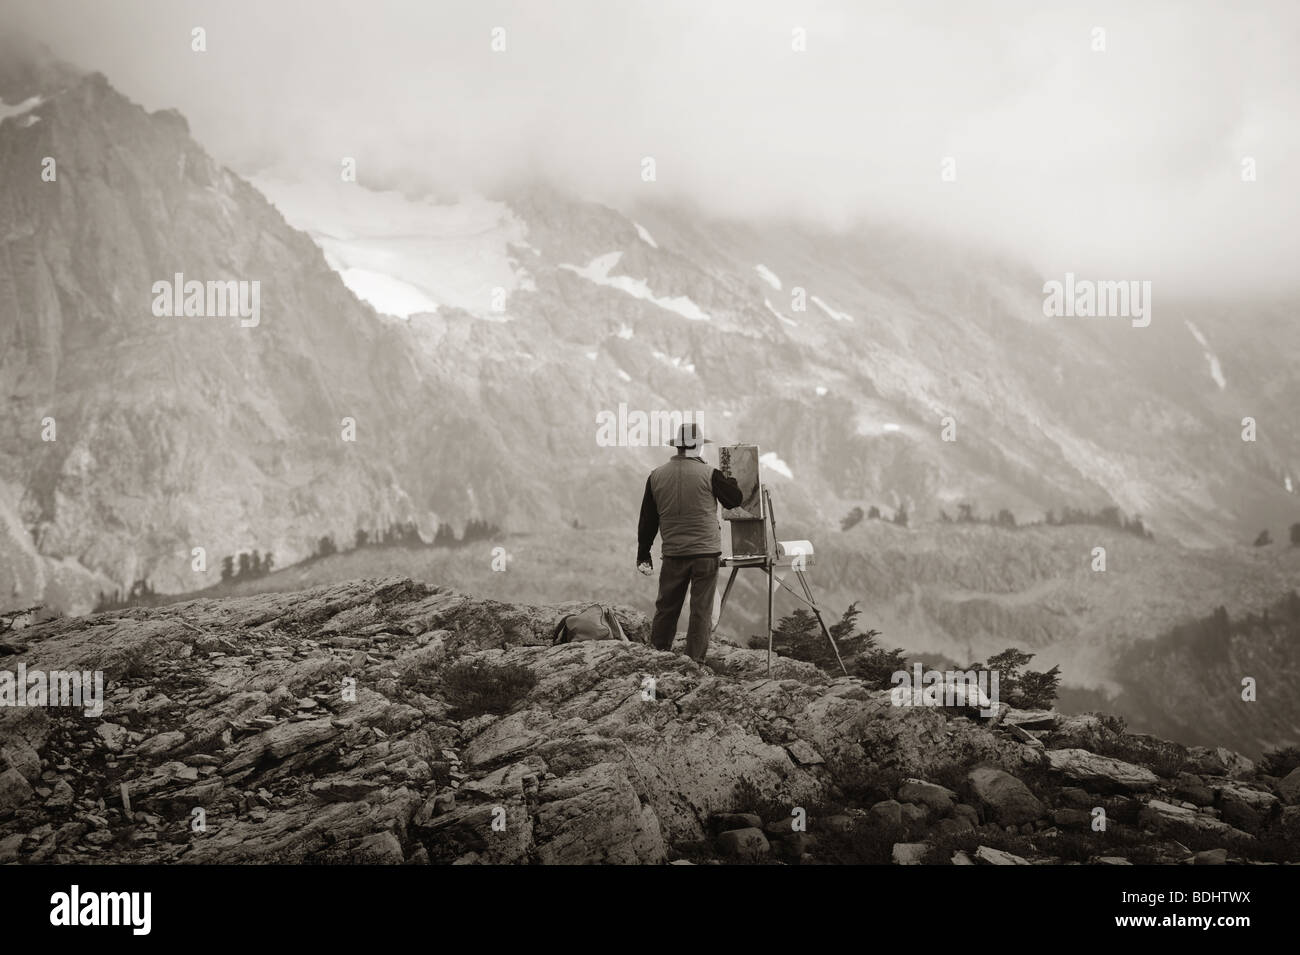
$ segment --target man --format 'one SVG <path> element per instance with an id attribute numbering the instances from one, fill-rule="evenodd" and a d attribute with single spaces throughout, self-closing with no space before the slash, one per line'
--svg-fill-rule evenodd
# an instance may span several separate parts
<path id="1" fill-rule="evenodd" d="M 744 496 L 735 479 L 706 464 L 702 457 L 703 444 L 713 443 L 702 435 L 697 423 L 683 422 L 673 442 L 678 454 L 652 472 L 646 483 L 639 521 L 637 567 L 644 576 L 652 573 L 651 546 L 657 533 L 662 536 L 662 566 L 650 641 L 657 650 L 671 650 L 688 586 L 691 594 L 686 652 L 694 661 L 703 662 L 708 647 L 721 546 L 721 533 L 716 506 L 737 507 Z"/>

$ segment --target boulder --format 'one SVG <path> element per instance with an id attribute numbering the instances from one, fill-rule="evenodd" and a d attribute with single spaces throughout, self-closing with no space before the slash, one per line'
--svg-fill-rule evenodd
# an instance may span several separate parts
<path id="1" fill-rule="evenodd" d="M 17 769 L 30 782 L 34 782 L 41 773 L 41 759 L 39 753 L 45 747 L 50 729 L 50 720 L 43 707 L 0 707 L 0 772 L 10 768 Z"/>
<path id="2" fill-rule="evenodd" d="M 136 747 L 136 754 L 143 756 L 150 757 L 162 755 L 169 753 L 184 743 L 186 737 L 183 731 L 176 730 L 161 733 L 145 740 Z"/>
<path id="3" fill-rule="evenodd" d="M 1214 784 L 1210 787 L 1215 793 L 1215 801 L 1224 820 L 1230 824 L 1247 831 L 1253 832 L 1262 826 L 1267 818 L 1280 803 L 1279 798 L 1272 793 L 1255 789 L 1238 782 L 1225 780 Z"/>
<path id="4" fill-rule="evenodd" d="M 404 860 L 404 855 L 401 844 L 395 835 L 391 832 L 386 831 L 372 834 L 363 838 L 357 846 L 358 861 L 377 864 L 401 864 Z"/>
<path id="5" fill-rule="evenodd" d="M 1028 861 L 1021 857 L 1012 853 L 981 845 L 976 849 L 975 862 L 993 865 L 1030 865 Z"/>
<path id="6" fill-rule="evenodd" d="M 56 783 L 50 796 L 46 799 L 44 804 L 46 809 L 58 811 L 69 808 L 75 800 L 75 794 L 69 783 L 61 777 Z"/>
<path id="7" fill-rule="evenodd" d="M 775 851 L 783 858 L 793 862 L 799 862 L 812 850 L 816 848 L 819 839 L 814 835 L 804 832 L 789 832 L 774 843 Z"/>
<path id="8" fill-rule="evenodd" d="M 1092 748 L 1117 735 L 1102 717 L 1093 713 L 1086 713 L 1060 717 L 1051 735 L 1051 739 L 1057 744 L 1072 747 Z"/>
<path id="9" fill-rule="evenodd" d="M 21 772 L 15 768 L 10 768 L 0 774 L 0 813 L 4 813 L 18 808 L 31 799 L 34 794 L 31 786 Z"/>
<path id="10" fill-rule="evenodd" d="M 718 837 L 717 843 L 719 851 L 723 854 L 731 857 L 752 861 L 767 855 L 771 849 L 768 841 L 761 829 L 754 827 L 727 830 Z"/>
<path id="11" fill-rule="evenodd" d="M 877 802 L 870 807 L 868 817 L 872 825 L 877 826 L 899 828 L 903 825 L 902 806 L 897 800 L 890 799 Z"/>
<path id="12" fill-rule="evenodd" d="M 967 819 L 955 816 L 950 816 L 939 820 L 934 826 L 933 833 L 942 837 L 959 835 L 973 830 L 973 824 Z"/>
<path id="13" fill-rule="evenodd" d="M 119 753 L 123 751 L 127 742 L 128 730 L 117 723 L 105 722 L 96 727 L 95 734 L 100 737 L 103 744 L 110 752 Z"/>
<path id="14" fill-rule="evenodd" d="M 1300 767 L 1299 765 L 1278 782 L 1277 789 L 1283 800 L 1289 805 L 1295 805 L 1300 803 Z"/>
<path id="15" fill-rule="evenodd" d="M 929 817 L 930 813 L 929 809 L 925 806 L 911 803 L 904 803 L 901 807 L 901 815 L 905 826 L 918 826 L 926 822 Z"/>
<path id="16" fill-rule="evenodd" d="M 891 856 L 895 865 L 922 865 L 924 857 L 930 846 L 924 842 L 915 842 L 913 843 L 895 843 L 892 848 Z"/>
<path id="17" fill-rule="evenodd" d="M 944 787 L 918 779 L 910 778 L 904 780 L 897 793 L 897 799 L 901 802 L 914 803 L 927 806 L 938 815 L 944 815 L 950 812 L 957 799 L 957 793 Z"/>
<path id="18" fill-rule="evenodd" d="M 1071 808 L 1060 808 L 1052 812 L 1052 822 L 1057 826 L 1068 829 L 1090 829 L 1093 818 L 1091 812 L 1083 809 Z"/>
<path id="19" fill-rule="evenodd" d="M 825 764 L 825 760 L 806 740 L 795 740 L 785 745 L 785 749 L 796 763 L 809 766 Z"/>
<path id="20" fill-rule="evenodd" d="M 1214 805 L 1215 800 L 1214 791 L 1203 783 L 1199 776 L 1187 773 L 1181 773 L 1178 778 L 1171 794 L 1178 799 L 1190 802 L 1199 807 Z"/>
<path id="21" fill-rule="evenodd" d="M 991 820 L 1005 826 L 1031 822 L 1045 815 L 1046 809 L 1021 780 L 1002 770 L 989 766 L 980 766 L 970 771 L 966 779 Z"/>
<path id="22" fill-rule="evenodd" d="M 1146 803 L 1139 815 L 1139 824 L 1160 833 L 1177 830 L 1177 827 L 1186 826 L 1198 831 L 1227 836 L 1232 835 L 1243 838 L 1249 838 L 1249 834 L 1237 829 L 1205 812 L 1200 812 L 1153 798 Z"/>
<path id="23" fill-rule="evenodd" d="M 1144 791 L 1155 787 L 1158 782 L 1156 775 L 1148 769 L 1110 757 L 1098 755 L 1083 749 L 1073 748 L 1047 751 L 1046 756 L 1050 767 L 1070 780 L 1095 789 L 1130 791 Z"/>
<path id="24" fill-rule="evenodd" d="M 6 865 L 19 859 L 21 846 L 27 837 L 21 832 L 0 839 L 0 865 Z"/>
<path id="25" fill-rule="evenodd" d="M 1097 803 L 1096 797 L 1079 787 L 1065 786 L 1059 790 L 1060 799 L 1068 806 L 1075 808 L 1091 808 Z"/>
<path id="26" fill-rule="evenodd" d="M 0 747 L 0 771 L 12 768 L 17 770 L 29 781 L 35 781 L 41 773 L 41 759 L 39 753 L 25 740 L 21 738 L 13 738 Z"/>
<path id="27" fill-rule="evenodd" d="M 1056 727 L 1060 719 L 1059 714 L 1052 710 L 1023 710 L 1009 707 L 1002 715 L 1000 722 L 1004 724 L 1017 726 L 1025 730 L 1048 730 Z"/>
<path id="28" fill-rule="evenodd" d="M 1210 749 L 1203 747 L 1190 747 L 1187 752 L 1193 771 L 1210 776 L 1226 776 L 1237 779 L 1248 778 L 1255 774 L 1255 765 L 1250 759 L 1224 747 Z"/>
<path id="29" fill-rule="evenodd" d="M 974 807 L 964 804 L 958 804 L 953 809 L 952 817 L 958 819 L 968 822 L 971 827 L 976 827 L 980 823 L 978 811 Z"/>

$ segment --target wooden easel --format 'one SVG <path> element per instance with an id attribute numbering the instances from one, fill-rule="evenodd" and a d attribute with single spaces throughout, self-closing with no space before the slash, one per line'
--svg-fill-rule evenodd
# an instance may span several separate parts
<path id="1" fill-rule="evenodd" d="M 767 621 L 767 677 L 771 675 L 773 633 L 773 607 L 775 588 L 778 584 L 810 607 L 822 631 L 830 643 L 843 672 L 847 676 L 847 671 L 834 640 L 825 624 L 804 571 L 806 563 L 804 554 L 783 554 L 777 542 L 774 516 L 770 495 L 764 486 L 761 491 L 763 503 L 763 554 L 725 557 L 720 560 L 720 566 L 730 566 L 731 572 L 723 592 L 718 612 L 718 623 L 739 570 L 743 567 L 754 567 L 764 571 L 767 581 L 766 617 Z M 777 568 L 788 568 L 794 571 L 804 591 L 802 595 L 789 588 L 776 574 Z M 716 621 L 710 633 L 717 631 Z"/>

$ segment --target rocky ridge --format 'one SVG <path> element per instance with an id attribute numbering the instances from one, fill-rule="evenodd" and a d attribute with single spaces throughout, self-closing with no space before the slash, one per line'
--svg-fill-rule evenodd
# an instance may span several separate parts
<path id="1" fill-rule="evenodd" d="M 265 863 L 640 863 L 743 861 L 995 864 L 1274 861 L 1300 859 L 1300 769 L 1275 777 L 1227 750 L 1197 749 L 1129 733 L 1114 717 L 1002 710 L 990 720 L 960 711 L 893 706 L 887 692 L 780 657 L 767 678 L 763 652 L 716 644 L 706 666 L 643 645 L 647 621 L 635 611 L 616 610 L 631 640 L 550 645 L 555 622 L 580 605 L 532 607 L 489 601 L 399 578 L 50 621 L 8 634 L 3 670 L 103 670 L 107 697 L 100 717 L 61 707 L 0 707 L 0 862 Z M 507 672 L 529 676 L 510 697 L 476 706 L 457 681 Z"/>

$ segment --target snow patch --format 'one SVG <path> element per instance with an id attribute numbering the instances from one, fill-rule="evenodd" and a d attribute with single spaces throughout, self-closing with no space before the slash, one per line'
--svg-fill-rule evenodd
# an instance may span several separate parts
<path id="1" fill-rule="evenodd" d="M 525 224 L 503 203 L 470 194 L 450 204 L 439 204 L 428 198 L 410 199 L 396 191 L 378 192 L 352 182 L 325 180 L 304 182 L 274 173 L 254 178 L 253 184 L 273 203 L 291 226 L 308 233 L 351 289 L 380 311 L 404 318 L 435 303 L 456 307 L 481 318 L 499 321 L 504 317 L 494 309 L 494 290 L 503 288 L 508 295 L 534 288 L 533 278 L 515 264 L 515 247 L 528 248 Z M 354 282 L 367 290 L 371 298 L 356 290 Z"/>
<path id="2" fill-rule="evenodd" d="M 623 381 L 628 382 L 632 380 L 630 375 L 622 369 L 620 368 L 616 370 L 618 375 Z"/>
<path id="3" fill-rule="evenodd" d="M 761 466 L 765 466 L 788 479 L 793 479 L 793 475 L 791 470 L 785 462 L 774 452 L 768 452 L 760 455 L 759 462 Z"/>
<path id="4" fill-rule="evenodd" d="M 653 357 L 674 368 L 680 370 L 693 374 L 695 371 L 695 365 L 678 357 L 672 357 L 660 351 L 653 351 Z"/>
<path id="5" fill-rule="evenodd" d="M 0 122 L 8 118 L 21 115 L 34 109 L 44 101 L 43 97 L 35 95 L 11 107 L 0 98 Z M 31 125 L 31 123 L 19 124 L 22 125 Z"/>
<path id="6" fill-rule="evenodd" d="M 595 351 L 585 351 L 585 357 L 590 360 L 595 361 L 599 354 Z"/>
<path id="7" fill-rule="evenodd" d="M 772 271 L 762 264 L 757 264 L 754 268 L 759 275 L 770 285 L 776 290 L 780 291 L 782 288 L 782 284 L 780 280 Z"/>
<path id="8" fill-rule="evenodd" d="M 1291 477 L 1288 475 L 1285 476 L 1284 484 L 1285 488 L 1288 493 L 1293 493 L 1293 483 Z"/>
<path id="9" fill-rule="evenodd" d="M 357 297 L 382 313 L 404 318 L 419 312 L 436 312 L 439 306 L 420 289 L 391 276 L 359 268 L 344 268 L 339 273 L 344 283 Z"/>
<path id="10" fill-rule="evenodd" d="M 620 339 L 629 340 L 633 338 L 634 332 L 630 326 L 624 325 L 620 325 L 617 335 Z"/>
<path id="11" fill-rule="evenodd" d="M 634 221 L 633 223 L 641 240 L 653 248 L 658 249 L 657 244 L 647 230 L 641 225 Z"/>
<path id="12" fill-rule="evenodd" d="M 818 297 L 814 295 L 810 297 L 812 302 L 820 308 L 830 317 L 836 321 L 841 321 L 854 322 L 854 318 L 846 313 L 837 311 L 830 306 Z"/>
<path id="13" fill-rule="evenodd" d="M 792 326 L 797 327 L 797 322 L 786 317 L 773 307 L 768 299 L 764 298 L 764 304 L 771 314 L 772 314 L 785 324 Z"/>
<path id="14" fill-rule="evenodd" d="M 658 297 L 652 293 L 645 280 L 636 279 L 623 275 L 610 276 L 610 271 L 617 265 L 623 254 L 620 250 L 599 256 L 583 267 L 560 263 L 559 268 L 568 270 L 596 284 L 613 288 L 691 320 L 706 321 L 711 318 L 686 296 Z"/>
<path id="15" fill-rule="evenodd" d="M 902 431 L 902 426 L 897 423 L 875 419 L 867 415 L 861 415 L 855 423 L 855 433 L 859 435 L 873 436 L 885 433 L 896 433 Z"/>
<path id="16" fill-rule="evenodd" d="M 1217 357 L 1211 350 L 1205 338 L 1199 329 L 1189 320 L 1184 319 L 1185 323 L 1202 349 L 1203 353 L 1209 364 L 1210 374 L 1220 390 L 1226 389 L 1226 380 L 1222 372 L 1220 363 Z"/>
<path id="17" fill-rule="evenodd" d="M 824 396 L 828 393 L 828 389 L 824 386 L 817 386 L 815 390 L 816 395 L 820 397 Z"/>

